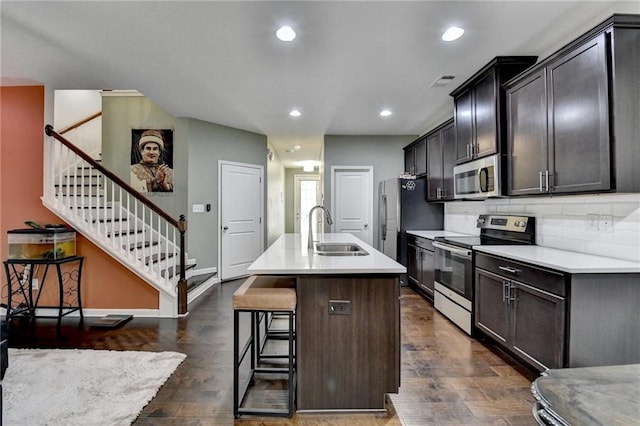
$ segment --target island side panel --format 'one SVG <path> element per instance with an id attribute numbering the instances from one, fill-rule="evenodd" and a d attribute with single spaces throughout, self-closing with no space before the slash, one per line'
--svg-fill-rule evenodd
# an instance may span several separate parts
<path id="1" fill-rule="evenodd" d="M 332 276 L 300 275 L 297 281 L 297 292 L 298 302 L 296 315 L 297 361 L 297 410 L 385 409 L 385 393 L 397 393 L 400 380 L 400 336 L 399 275 L 345 276 Z M 346 315 L 328 313 L 330 301 L 349 301 L 350 313 Z"/>

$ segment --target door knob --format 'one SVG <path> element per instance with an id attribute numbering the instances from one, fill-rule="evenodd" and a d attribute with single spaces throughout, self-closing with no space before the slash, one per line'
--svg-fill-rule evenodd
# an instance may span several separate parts
<path id="1" fill-rule="evenodd" d="M 223 228 L 223 230 L 228 230 L 229 228 L 229 227 L 225 225 Z"/>
<path id="2" fill-rule="evenodd" d="M 368 224 L 364 224 L 364 229 L 367 229 L 368 228 Z"/>

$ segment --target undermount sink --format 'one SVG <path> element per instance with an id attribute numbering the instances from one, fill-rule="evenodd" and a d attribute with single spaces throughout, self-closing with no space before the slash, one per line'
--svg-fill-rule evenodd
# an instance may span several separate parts
<path id="1" fill-rule="evenodd" d="M 315 251 L 318 255 L 329 256 L 362 256 L 370 254 L 357 244 L 349 243 L 315 243 Z"/>

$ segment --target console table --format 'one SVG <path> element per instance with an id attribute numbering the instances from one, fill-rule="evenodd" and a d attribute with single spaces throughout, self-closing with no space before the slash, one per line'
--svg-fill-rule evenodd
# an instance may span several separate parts
<path id="1" fill-rule="evenodd" d="M 33 319 L 37 317 L 46 318 L 57 318 L 57 330 L 60 331 L 62 317 L 78 310 L 80 317 L 80 322 L 83 323 L 83 315 L 81 299 L 81 283 L 82 269 L 84 258 L 80 256 L 74 256 L 61 259 L 9 259 L 4 262 L 7 284 L 7 302 L 6 319 L 17 316 L 27 316 Z M 39 306 L 41 296 L 50 275 L 50 268 L 56 276 L 52 279 L 57 280 L 58 288 L 58 305 Z M 56 309 L 58 312 L 57 316 L 47 315 L 37 315 L 37 309 Z M 35 278 L 39 279 L 39 287 L 35 298 L 33 281 Z M 44 267 L 44 271 L 39 271 L 36 278 L 34 270 Z"/>

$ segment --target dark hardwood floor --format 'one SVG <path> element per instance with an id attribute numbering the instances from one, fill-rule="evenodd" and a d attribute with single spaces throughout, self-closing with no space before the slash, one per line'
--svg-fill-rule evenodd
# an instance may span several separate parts
<path id="1" fill-rule="evenodd" d="M 531 412 L 532 397 L 529 388 L 534 375 L 518 366 L 483 344 L 467 336 L 440 314 L 427 302 L 409 288 L 402 288 L 401 296 L 402 334 L 402 380 L 399 394 L 389 396 L 386 413 L 314 414 L 297 414 L 292 418 L 244 418 L 236 420 L 234 424 L 253 425 L 457 425 L 535 425 Z M 144 409 L 134 425 L 233 425 L 232 390 L 233 316 L 231 296 L 243 280 L 237 280 L 218 285 L 208 291 L 189 307 L 189 316 L 177 319 L 136 318 L 117 329 L 91 328 L 92 318 L 86 318 L 84 326 L 79 327 L 77 318 L 63 319 L 62 339 L 55 334 L 55 321 L 40 318 L 33 324 L 23 320 L 14 320 L 11 325 L 9 347 L 58 348 L 85 348 L 118 350 L 175 351 L 187 354 L 187 358 Z"/>

